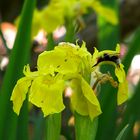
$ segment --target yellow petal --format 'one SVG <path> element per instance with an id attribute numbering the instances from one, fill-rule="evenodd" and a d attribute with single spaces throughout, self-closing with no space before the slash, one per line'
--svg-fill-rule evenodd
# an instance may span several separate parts
<path id="1" fill-rule="evenodd" d="M 124 82 L 119 84 L 118 90 L 117 101 L 118 105 L 119 105 L 125 102 L 128 98 L 128 83 L 126 79 L 125 80 Z"/>
<path id="2" fill-rule="evenodd" d="M 88 106 L 88 110 L 90 118 L 92 119 L 96 117 L 102 113 L 99 102 L 94 92 L 88 83 L 82 78 L 82 82 L 81 85 L 83 93 L 83 94 L 87 100 Z"/>
<path id="3" fill-rule="evenodd" d="M 101 15 L 104 19 L 105 17 L 105 21 L 106 20 L 111 23 L 111 24 L 116 25 L 118 24 L 118 20 L 117 15 L 114 10 L 108 7 L 106 7 L 100 3 L 100 2 L 96 0 L 97 1 L 94 1 L 92 5 L 93 9 L 97 12 L 97 14 Z"/>
<path id="4" fill-rule="evenodd" d="M 71 97 L 71 101 L 73 109 L 74 110 L 80 114 L 83 115 L 89 115 L 91 119 L 91 120 L 100 114 L 101 114 L 100 104 L 99 104 L 98 100 L 90 86 L 82 77 L 79 79 L 73 79 L 71 85 L 72 90 L 73 88 L 73 92 Z"/>
<path id="5" fill-rule="evenodd" d="M 46 98 L 45 98 L 43 103 L 42 106 L 42 110 L 44 114 L 44 116 L 51 115 L 49 114 L 59 113 L 63 110 L 64 110 L 65 107 L 63 103 L 63 98 L 64 82 L 62 81 L 60 81 L 55 84 L 49 87 L 50 86 L 46 87 L 46 85 L 44 88 L 44 92 L 46 92 Z"/>
<path id="6" fill-rule="evenodd" d="M 47 71 L 47 68 L 49 68 L 51 64 L 52 65 L 55 67 L 59 67 L 62 63 L 63 65 L 64 60 L 66 56 L 67 55 L 62 52 L 51 50 L 53 51 L 46 51 L 40 54 L 38 58 L 37 65 L 38 65 L 38 69 L 39 71 L 43 69 Z"/>
<path id="7" fill-rule="evenodd" d="M 120 53 L 120 45 L 118 43 L 116 47 L 116 52 L 119 53 Z"/>
<path id="8" fill-rule="evenodd" d="M 42 20 L 43 18 L 42 23 L 42 27 L 48 32 L 46 33 L 51 33 L 58 27 L 62 25 L 63 25 L 64 21 L 64 16 L 62 7 L 61 9 L 58 4 L 54 3 L 53 5 L 51 4 L 44 9 L 41 14 Z"/>
<path id="9" fill-rule="evenodd" d="M 117 77 L 119 82 L 122 83 L 123 83 L 126 77 L 125 76 L 125 72 L 123 68 L 124 67 L 123 64 L 118 65 L 120 66 L 116 66 L 115 70 L 115 74 Z"/>
<path id="10" fill-rule="evenodd" d="M 29 101 L 33 104 L 41 108 L 45 116 L 52 114 L 61 112 L 65 107 L 63 103 L 63 95 L 64 85 L 64 81 L 60 79 L 57 79 L 55 82 L 52 76 L 52 78 L 45 76 L 46 77 L 42 76 L 44 77 L 39 77 L 35 79 L 32 85 L 29 97 Z"/>
<path id="11" fill-rule="evenodd" d="M 15 112 L 19 115 L 20 110 L 24 100 L 25 100 L 26 96 L 26 95 L 31 84 L 31 79 L 29 78 L 24 77 L 20 79 L 19 79 L 13 90 L 12 95 L 10 100 L 14 101 L 13 102 L 13 108 L 14 112 Z"/>
<path id="12" fill-rule="evenodd" d="M 37 77 L 32 83 L 32 85 L 30 89 L 29 96 L 29 101 L 33 104 L 38 107 L 41 107 L 42 105 L 42 103 L 46 96 L 46 93 L 41 91 L 43 90 L 42 87 L 42 77 Z"/>
<path id="13" fill-rule="evenodd" d="M 90 65 L 91 55 L 87 50 L 84 43 L 83 44 L 81 48 L 77 45 L 76 45 L 69 43 L 62 43 L 55 47 L 56 48 L 52 51 L 47 51 L 43 53 L 40 55 L 39 56 L 37 64 L 38 66 L 38 70 L 41 71 L 50 73 L 50 66 L 54 67 L 54 70 L 62 74 L 73 73 L 77 73 L 82 69 L 83 65 L 89 69 L 90 69 Z"/>
<path id="14" fill-rule="evenodd" d="M 86 116 L 84 115 L 88 115 L 87 103 L 86 99 L 82 93 L 81 84 L 79 80 L 75 79 L 74 78 L 71 82 L 72 94 L 71 99 L 71 103 L 73 110 L 80 114 Z"/>
<path id="15" fill-rule="evenodd" d="M 97 58 L 99 57 L 98 54 L 99 53 L 97 49 L 94 47 L 94 51 L 92 61 L 92 66 L 94 66 L 97 62 Z"/>

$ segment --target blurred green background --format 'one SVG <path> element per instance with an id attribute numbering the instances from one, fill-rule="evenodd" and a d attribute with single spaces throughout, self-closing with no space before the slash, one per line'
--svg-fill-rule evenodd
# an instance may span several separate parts
<path id="1" fill-rule="evenodd" d="M 96 140 L 140 140 L 140 92 L 140 84 L 139 80 L 140 76 L 140 0 L 101 0 L 102 5 L 108 8 L 110 8 L 115 12 L 119 22 L 115 25 L 111 23 L 112 19 L 110 13 L 104 13 L 98 12 L 100 8 L 87 8 L 85 13 L 83 4 L 75 6 L 79 7 L 73 12 L 73 7 L 68 2 L 70 11 L 64 10 L 69 13 L 67 17 L 65 13 L 64 19 L 59 18 L 60 14 L 57 9 L 49 10 L 54 17 L 50 20 L 52 23 L 43 22 L 48 19 L 44 16 L 40 19 L 35 9 L 39 12 L 47 8 L 51 1 L 45 0 L 0 0 L 0 140 L 42 140 L 46 139 L 46 122 L 41 111 L 37 108 L 25 102 L 19 117 L 12 111 L 12 104 L 10 101 L 10 97 L 14 86 L 17 80 L 22 76 L 22 70 L 25 64 L 30 63 L 32 71 L 36 70 L 36 64 L 37 56 L 42 52 L 46 50 L 51 50 L 59 42 L 64 41 L 75 42 L 78 38 L 80 44 L 83 39 L 86 42 L 88 50 L 93 54 L 93 47 L 96 47 L 100 50 L 110 49 L 115 51 L 116 44 L 120 42 L 121 50 L 121 55 L 122 63 L 124 64 L 127 75 L 127 79 L 129 83 L 129 100 L 121 106 L 117 107 L 116 102 L 116 92 L 118 91 L 109 84 L 106 84 L 99 87 L 99 96 L 98 96 L 103 112 L 99 117 L 99 121 Z M 61 140 L 74 140 L 75 138 L 73 117 L 68 108 L 62 114 Z M 48 27 L 44 27 L 50 25 L 54 26 L 59 20 L 61 24 L 51 32 L 50 32 Z M 102 67 L 100 71 L 108 71 L 108 67 Z M 65 98 L 65 103 L 68 107 L 69 99 Z M 76 16 L 71 15 L 76 12 Z M 92 0 L 86 0 L 87 2 Z"/>

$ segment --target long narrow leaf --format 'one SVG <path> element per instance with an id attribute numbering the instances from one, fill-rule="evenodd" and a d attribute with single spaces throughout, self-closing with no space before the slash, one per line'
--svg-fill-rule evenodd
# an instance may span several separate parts
<path id="1" fill-rule="evenodd" d="M 23 68 L 24 66 L 28 61 L 30 50 L 31 32 L 31 28 L 32 18 L 36 0 L 31 0 L 33 1 L 27 0 L 26 0 L 24 4 L 21 16 L 21 20 L 19 24 L 18 32 L 16 38 L 12 52 L 10 56 L 10 60 L 4 79 L 1 89 L 0 100 L 0 109 L 1 113 L 0 118 L 0 139 L 13 140 L 17 139 L 16 138 L 17 126 L 17 122 L 18 120 L 16 115 L 13 111 L 12 108 L 12 104 L 10 101 L 10 97 L 14 86 L 17 80 L 21 77 Z M 27 125 L 27 119 L 25 125 Z M 21 136 L 20 139 L 22 139 Z"/>
<path id="2" fill-rule="evenodd" d="M 138 28 L 134 34 L 133 40 L 132 41 L 129 46 L 128 51 L 128 52 L 125 57 L 123 61 L 124 67 L 125 65 L 126 72 L 127 72 L 130 66 L 132 60 L 135 54 L 136 55 L 139 51 L 140 53 L 140 40 L 139 42 L 140 38 L 140 28 Z"/>
<path id="3" fill-rule="evenodd" d="M 140 96 L 139 92 L 140 88 L 140 83 L 139 83 L 136 88 L 133 94 L 134 94 L 134 95 L 128 102 L 125 114 L 121 124 L 117 131 L 117 133 L 127 124 L 129 123 L 129 125 L 133 117 L 133 122 L 137 119 L 139 118 L 140 120 L 140 116 L 139 109 L 138 109 L 135 107 L 140 105 L 139 102 L 140 97 L 139 94 Z M 139 42 L 140 34 L 140 29 L 139 27 L 136 31 L 132 41 L 129 46 L 129 48 L 128 53 L 127 53 L 125 58 L 124 58 L 123 62 L 125 66 L 126 71 L 128 71 L 129 67 L 134 56 L 135 55 L 139 52 L 140 52 L 140 40 Z M 127 137 L 131 137 L 129 136 L 133 134 L 129 133 L 128 133 Z"/>
<path id="4" fill-rule="evenodd" d="M 121 131 L 117 137 L 116 140 L 126 140 L 124 139 L 126 134 L 128 131 L 127 132 L 129 125 L 127 124 Z"/>
<path id="5" fill-rule="evenodd" d="M 117 116 L 116 107 L 117 103 L 116 102 L 117 96 L 116 92 L 117 93 L 116 89 L 110 86 L 112 85 L 108 85 L 104 84 L 106 85 L 102 85 L 101 90 L 99 97 L 100 102 L 103 113 L 99 116 L 99 124 L 96 139 L 99 140 L 109 139 L 111 140 L 115 131 L 115 124 Z M 115 50 L 116 45 L 119 41 L 119 25 L 114 26 L 106 22 L 103 18 L 99 16 L 98 19 L 99 33 L 98 31 L 99 49 L 102 50 L 108 49 L 112 50 Z M 110 1 L 108 0 L 103 0 L 102 2 L 104 3 L 101 3 L 109 6 L 117 13 L 118 4 L 117 4 L 115 0 Z M 110 71 L 110 67 L 106 66 L 107 67 L 102 67 L 101 70 L 103 72 L 109 71 L 112 73 L 114 73 L 112 69 L 112 71 Z"/>

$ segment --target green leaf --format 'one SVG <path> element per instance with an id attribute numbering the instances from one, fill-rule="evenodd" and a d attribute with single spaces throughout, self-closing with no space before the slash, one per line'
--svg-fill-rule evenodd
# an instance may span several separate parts
<path id="1" fill-rule="evenodd" d="M 116 109 L 117 101 L 117 90 L 112 87 L 108 84 L 104 84 L 106 85 L 102 85 L 100 91 L 101 91 L 99 95 L 99 101 L 101 105 L 102 112 L 103 112 L 99 117 L 99 122 L 97 134 L 96 138 L 97 140 L 112 139 L 115 132 L 116 123 L 117 115 Z M 104 49 L 111 50 L 115 50 L 116 45 L 119 41 L 119 25 L 113 26 L 105 21 L 101 16 L 98 16 L 98 22 L 97 22 L 99 27 L 98 28 L 99 30 L 98 35 L 99 39 L 98 45 L 99 43 L 99 49 L 102 50 L 106 50 Z M 111 0 L 113 1 L 107 0 L 102 0 L 102 4 L 109 7 L 114 9 L 117 14 L 118 5 L 116 1 L 117 0 Z M 105 72 L 109 70 L 109 71 L 114 73 L 114 70 L 111 71 L 109 66 L 106 66 L 101 68 L 101 72 Z"/>
<path id="2" fill-rule="evenodd" d="M 33 1 L 27 0 L 26 0 L 24 4 L 23 9 L 21 14 L 21 18 L 17 34 L 16 38 L 12 52 L 10 56 L 10 60 L 4 79 L 1 90 L 0 97 L 0 109 L 1 113 L 0 118 L 0 139 L 12 140 L 16 140 L 17 130 L 17 123 L 18 119 L 16 115 L 13 111 L 12 109 L 12 105 L 10 101 L 10 97 L 14 86 L 17 80 L 22 74 L 22 70 L 24 66 L 28 61 L 29 56 L 30 52 L 31 30 L 31 26 L 34 8 L 35 6 L 36 0 L 31 0 Z M 23 117 L 24 120 L 26 120 L 24 124 L 25 126 L 26 124 L 26 129 L 25 129 L 19 130 L 24 133 L 26 130 L 27 132 L 27 123 L 28 121 L 26 117 L 25 118 Z M 21 139 L 28 139 L 28 135 L 22 135 L 25 136 L 20 138 Z M 27 107 L 26 110 L 27 112 Z M 23 127 L 18 127 L 21 128 Z M 25 22 L 26 20 L 26 24 Z"/>
<path id="3" fill-rule="evenodd" d="M 124 64 L 126 72 L 128 72 L 128 70 L 131 64 L 131 62 L 135 54 L 136 55 L 139 51 L 140 53 L 140 40 L 139 42 L 140 34 L 140 26 L 135 32 L 132 40 L 129 45 L 128 51 L 125 57 L 126 58 L 124 58 L 122 63 Z"/>
<path id="4" fill-rule="evenodd" d="M 140 113 L 139 109 L 138 109 L 135 107 L 140 105 L 139 99 L 140 99 L 139 93 L 140 87 L 140 81 L 135 88 L 132 98 L 130 98 L 127 104 L 127 107 L 121 124 L 117 130 L 117 132 L 121 130 L 121 129 L 125 127 L 125 125 L 129 123 L 130 124 L 132 118 L 134 118 L 134 122 L 138 119 L 140 119 Z M 140 46 L 139 48 L 140 42 L 139 40 L 140 36 L 140 28 L 138 28 L 135 33 L 132 41 L 131 41 L 128 49 L 128 53 L 127 53 L 125 58 L 124 58 L 123 62 L 125 66 L 126 71 L 128 72 L 129 67 L 134 56 L 136 54 L 139 52 L 140 52 Z M 127 135 L 127 138 L 132 138 L 132 135 L 131 130 L 134 128 L 131 128 L 131 129 Z"/>
<path id="5" fill-rule="evenodd" d="M 53 50 L 54 46 L 55 46 L 55 42 L 53 38 L 53 33 L 51 33 L 47 35 L 48 42 L 47 45 L 47 51 Z"/>
<path id="6" fill-rule="evenodd" d="M 140 89 L 140 83 L 139 81 L 138 85 L 135 90 L 131 99 L 128 101 L 126 110 L 124 115 L 123 118 L 122 122 L 119 128 L 118 129 L 119 132 L 121 128 L 122 129 L 125 125 L 129 123 L 131 126 L 130 130 L 129 128 L 129 134 L 128 132 L 126 138 L 131 139 L 133 138 L 133 134 L 132 133 L 133 127 L 136 121 L 139 120 L 140 120 L 140 113 L 139 108 L 135 108 L 138 106 L 140 106 L 140 101 L 139 103 L 140 95 L 139 93 Z"/>
<path id="7" fill-rule="evenodd" d="M 129 124 L 127 124 L 121 131 L 118 135 L 116 139 L 117 140 L 126 140 L 124 139 L 127 133 L 128 133 L 127 129 L 128 131 Z"/>
<path id="8" fill-rule="evenodd" d="M 33 140 L 40 140 L 42 137 L 44 133 L 44 126 L 46 125 L 44 125 L 46 121 L 43 116 L 43 113 L 41 111 L 37 114 L 39 115 L 34 114 L 33 119 L 34 125 L 35 123 L 34 131 Z"/>

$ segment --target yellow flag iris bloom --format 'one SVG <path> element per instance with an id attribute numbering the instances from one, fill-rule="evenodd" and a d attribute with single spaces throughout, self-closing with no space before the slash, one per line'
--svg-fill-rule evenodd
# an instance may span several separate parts
<path id="1" fill-rule="evenodd" d="M 94 10 L 97 14 L 102 16 L 106 20 L 110 23 L 114 25 L 117 25 L 118 23 L 118 19 L 116 14 L 114 10 L 101 4 L 102 3 L 98 0 L 50 0 L 50 2 L 46 7 L 41 10 L 36 10 L 34 15 L 33 24 L 33 32 L 37 33 L 39 29 L 44 29 L 48 32 L 46 33 L 52 33 L 56 28 L 61 26 L 65 24 L 65 20 L 68 19 L 74 20 L 78 18 L 84 14 L 87 13 L 89 8 Z"/>
<path id="2" fill-rule="evenodd" d="M 36 106 L 42 109 L 45 117 L 51 114 L 58 113 L 64 110 L 65 106 L 63 103 L 63 94 L 66 87 L 69 86 L 72 88 L 72 94 L 70 98 L 73 110 L 81 115 L 88 116 L 92 119 L 91 120 L 97 116 L 102 113 L 99 102 L 90 84 L 91 73 L 95 71 L 96 67 L 103 63 L 109 62 L 115 66 L 115 73 L 118 79 L 119 84 L 118 97 L 118 104 L 123 103 L 127 98 L 127 82 L 125 78 L 125 73 L 122 65 L 119 60 L 119 45 L 116 50 L 117 51 L 112 51 L 108 50 L 100 52 L 96 49 L 92 56 L 87 50 L 84 42 L 81 47 L 76 44 L 76 45 L 69 43 L 62 43 L 57 46 L 51 51 L 46 51 L 39 55 L 37 63 L 37 71 L 33 72 L 30 71 L 29 65 L 25 66 L 24 71 L 24 77 L 18 80 L 13 90 L 11 98 L 13 102 L 13 108 L 16 113 L 19 114 L 22 105 L 28 92 L 29 101 Z"/>
<path id="3" fill-rule="evenodd" d="M 63 80 L 61 75 L 59 75 L 53 76 L 52 73 L 40 73 L 39 71 L 35 72 L 31 72 L 29 66 L 27 65 L 24 70 L 25 77 L 22 78 L 18 80 L 16 85 L 13 90 L 12 97 L 11 95 L 11 99 L 13 102 L 13 109 L 18 115 L 20 111 L 20 109 L 26 97 L 26 94 L 29 93 L 29 101 L 36 106 L 41 108 L 45 116 L 55 113 L 59 113 L 60 112 L 65 108 L 62 100 L 62 96 L 64 89 L 64 80 Z M 50 69 L 49 72 L 51 72 Z"/>

